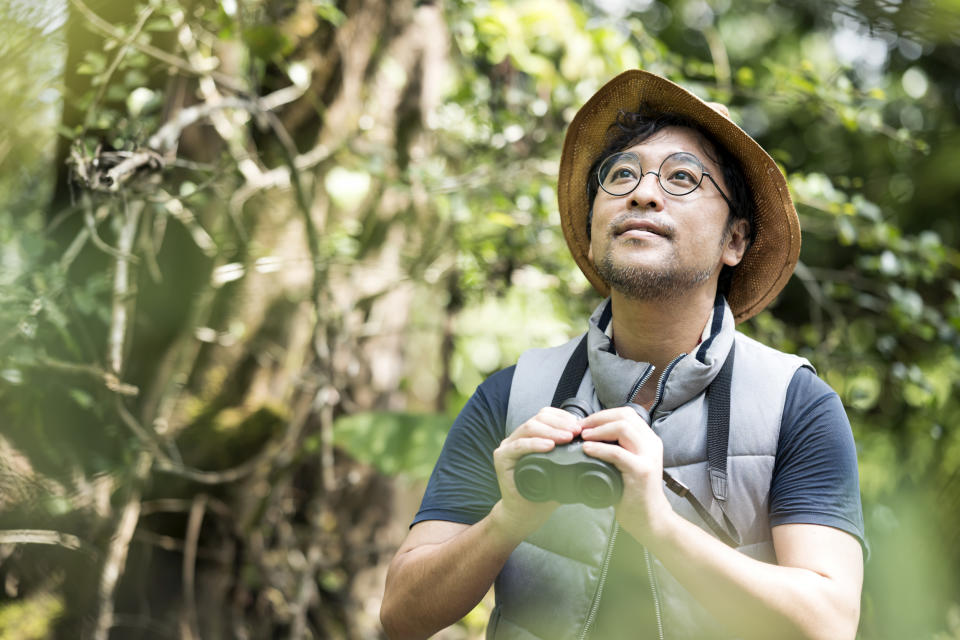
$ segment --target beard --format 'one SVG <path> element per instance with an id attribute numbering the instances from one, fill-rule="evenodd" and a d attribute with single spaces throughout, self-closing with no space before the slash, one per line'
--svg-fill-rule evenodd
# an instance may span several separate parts
<path id="1" fill-rule="evenodd" d="M 653 267 L 615 263 L 611 251 L 607 251 L 599 261 L 595 262 L 595 267 L 602 278 L 614 289 L 629 299 L 646 301 L 667 300 L 679 297 L 710 278 L 713 270 L 680 265 L 676 256 L 672 256 L 667 264 Z"/>

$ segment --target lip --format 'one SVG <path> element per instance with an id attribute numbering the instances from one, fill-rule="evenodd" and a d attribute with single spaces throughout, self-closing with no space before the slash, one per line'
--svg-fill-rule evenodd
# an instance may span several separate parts
<path id="1" fill-rule="evenodd" d="M 647 238 L 657 238 L 662 237 L 661 235 L 644 229 L 630 229 L 618 234 L 617 237 L 624 238 L 632 238 L 636 239 Z"/>
<path id="2" fill-rule="evenodd" d="M 654 236 L 667 237 L 668 233 L 663 227 L 649 220 L 639 219 L 632 219 L 624 222 L 615 228 L 615 235 L 639 238 L 643 237 Z"/>

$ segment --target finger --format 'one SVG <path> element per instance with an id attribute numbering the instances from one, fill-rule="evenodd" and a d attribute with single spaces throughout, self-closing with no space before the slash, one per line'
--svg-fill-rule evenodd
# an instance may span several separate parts
<path id="1" fill-rule="evenodd" d="M 531 419 L 558 428 L 565 429 L 578 434 L 580 430 L 580 418 L 570 412 L 554 407 L 544 407 Z"/>
<path id="2" fill-rule="evenodd" d="M 530 454 L 550 452 L 555 446 L 554 440 L 539 438 L 527 438 L 514 441 L 504 441 L 493 453 L 494 466 L 501 486 L 514 487 L 512 473 L 521 458 Z"/>
<path id="3" fill-rule="evenodd" d="M 634 421 L 638 424 L 647 424 L 637 413 L 635 410 L 629 407 L 618 407 L 607 409 L 594 413 L 580 421 L 581 426 L 585 429 L 601 425 L 610 422 L 624 420 L 633 422 Z"/>
<path id="4" fill-rule="evenodd" d="M 549 438 L 530 437 L 511 440 L 504 440 L 501 444 L 494 452 L 495 461 L 499 461 L 504 463 L 514 461 L 519 458 L 530 453 L 546 452 L 552 450 L 556 445 L 555 441 Z"/>
<path id="5" fill-rule="evenodd" d="M 645 455 L 636 455 L 617 445 L 601 442 L 592 442 L 584 442 L 583 451 L 591 457 L 611 464 L 619 470 L 623 477 L 625 483 L 630 483 L 632 479 L 644 483 L 653 482 L 660 486 L 662 475 L 662 467 L 657 460 Z"/>
<path id="6" fill-rule="evenodd" d="M 556 428 L 540 423 L 535 422 L 530 424 L 526 424 L 512 433 L 507 439 L 512 440 L 516 440 L 528 438 L 545 438 L 557 443 L 566 443 L 571 441 L 576 436 L 570 431 Z"/>
<path id="7" fill-rule="evenodd" d="M 634 453 L 639 453 L 643 448 L 643 439 L 638 425 L 624 420 L 610 422 L 591 428 L 585 428 L 580 435 L 586 441 L 597 441 L 614 442 Z"/>
<path id="8" fill-rule="evenodd" d="M 636 456 L 623 447 L 618 445 L 605 442 L 585 441 L 583 445 L 583 452 L 594 458 L 608 462 L 616 467 L 623 473 L 630 468 L 633 460 Z"/>
<path id="9" fill-rule="evenodd" d="M 545 422 L 540 419 L 539 415 L 524 423 L 507 437 L 512 438 L 535 437 L 547 437 L 559 442 L 569 442 L 574 437 L 579 434 L 581 430 L 578 424 L 558 426 L 555 423 Z"/>
<path id="10" fill-rule="evenodd" d="M 603 441 L 614 441 L 633 450 L 656 451 L 662 452 L 663 444 L 661 438 L 645 423 L 630 419 L 606 423 L 597 427 L 585 428 L 580 435 L 584 440 Z"/>

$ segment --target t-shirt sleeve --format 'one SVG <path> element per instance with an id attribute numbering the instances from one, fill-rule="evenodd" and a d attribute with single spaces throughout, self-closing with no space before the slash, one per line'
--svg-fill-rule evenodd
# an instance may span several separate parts
<path id="1" fill-rule="evenodd" d="M 515 367 L 511 366 L 492 375 L 480 385 L 454 421 L 430 478 L 419 510 L 412 524 L 427 520 L 442 520 L 472 525 L 484 517 L 501 497 L 493 461 L 493 452 L 504 438 L 507 407 Z"/>
<path id="2" fill-rule="evenodd" d="M 796 372 L 788 388 L 770 494 L 770 526 L 797 523 L 825 525 L 845 531 L 856 537 L 867 551 L 860 494 L 856 450 L 850 425 L 839 396 L 811 370 L 804 367 Z"/>

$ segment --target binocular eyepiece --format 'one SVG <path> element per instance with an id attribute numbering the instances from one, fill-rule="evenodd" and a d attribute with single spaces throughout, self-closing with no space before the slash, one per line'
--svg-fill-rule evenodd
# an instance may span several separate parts
<path id="1" fill-rule="evenodd" d="M 623 491 L 623 482 L 619 470 L 612 464 L 589 456 L 582 451 L 583 441 L 579 436 L 569 443 L 556 445 L 550 452 L 528 454 L 519 460 L 514 471 L 514 480 L 520 494 L 529 501 L 540 502 L 552 500 L 566 504 L 578 503 L 595 508 L 602 508 L 618 504 Z M 584 401 L 574 397 L 563 402 L 560 407 L 581 419 L 591 414 L 591 406 Z"/>

